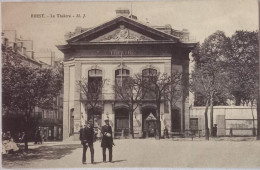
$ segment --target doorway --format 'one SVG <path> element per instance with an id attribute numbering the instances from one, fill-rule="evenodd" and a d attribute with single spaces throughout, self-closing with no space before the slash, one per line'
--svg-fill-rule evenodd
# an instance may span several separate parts
<path id="1" fill-rule="evenodd" d="M 172 124 L 171 128 L 172 132 L 181 132 L 181 121 L 180 110 L 178 109 L 172 109 L 171 118 L 171 123 L 172 121 L 171 126 Z"/>
<path id="2" fill-rule="evenodd" d="M 124 108 L 120 108 L 115 110 L 115 132 L 120 132 L 124 131 L 124 136 L 128 134 L 129 130 L 129 113 L 128 109 Z"/>
<path id="3" fill-rule="evenodd" d="M 147 108 L 142 110 L 142 120 L 143 128 L 142 126 L 143 134 L 144 136 L 142 137 L 154 137 L 157 129 L 157 124 L 156 113 L 156 109 L 152 108 Z"/>

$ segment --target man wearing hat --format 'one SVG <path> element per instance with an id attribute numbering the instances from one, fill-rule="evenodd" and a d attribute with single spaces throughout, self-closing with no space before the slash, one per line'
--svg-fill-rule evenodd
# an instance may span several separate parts
<path id="1" fill-rule="evenodd" d="M 81 143 L 83 146 L 83 152 L 82 163 L 85 164 L 86 164 L 86 152 L 88 147 L 90 148 L 91 156 L 91 162 L 93 165 L 94 161 L 94 150 L 93 146 L 94 138 L 94 131 L 92 126 L 91 125 L 91 121 L 88 121 L 86 126 L 81 130 L 80 131 L 80 137 Z"/>
<path id="2" fill-rule="evenodd" d="M 109 162 L 112 162 L 112 146 L 114 145 L 113 140 L 112 133 L 112 129 L 110 125 L 109 124 L 109 120 L 107 119 L 103 120 L 105 121 L 105 125 L 103 126 L 102 127 L 101 132 L 103 135 L 101 143 L 101 145 L 103 153 L 103 162 L 106 162 L 106 148 L 108 148 L 109 152 Z"/>

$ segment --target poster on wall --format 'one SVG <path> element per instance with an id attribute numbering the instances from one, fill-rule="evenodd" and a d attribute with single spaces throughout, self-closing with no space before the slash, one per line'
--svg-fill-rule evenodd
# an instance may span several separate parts
<path id="1" fill-rule="evenodd" d="M 80 130 L 80 122 L 82 121 L 78 120 L 74 120 L 74 133 L 77 132 L 81 131 Z"/>

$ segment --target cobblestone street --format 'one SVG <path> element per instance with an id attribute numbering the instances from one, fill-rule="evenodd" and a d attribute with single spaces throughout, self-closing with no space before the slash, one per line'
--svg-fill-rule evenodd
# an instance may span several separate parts
<path id="1" fill-rule="evenodd" d="M 233 140 L 229 141 L 212 139 L 209 141 L 174 140 L 168 139 L 157 140 L 153 139 L 137 139 L 133 140 L 129 139 L 125 139 L 121 140 L 115 140 L 116 145 L 113 149 L 113 163 L 102 163 L 102 153 L 100 145 L 100 142 L 94 143 L 95 155 L 95 164 L 90 164 L 90 153 L 88 149 L 87 154 L 87 164 L 85 165 L 81 164 L 82 152 L 82 146 L 77 142 L 55 142 L 49 143 L 47 142 L 42 145 L 33 145 L 29 146 L 30 150 L 26 153 L 20 153 L 5 155 L 3 155 L 2 162 L 4 168 L 67 168 L 100 167 L 104 168 L 109 167 L 198 167 L 214 167 L 218 168 L 222 167 L 229 168 L 234 168 L 238 167 L 243 168 L 253 168 L 260 167 L 260 142 L 251 140 L 245 141 Z"/>

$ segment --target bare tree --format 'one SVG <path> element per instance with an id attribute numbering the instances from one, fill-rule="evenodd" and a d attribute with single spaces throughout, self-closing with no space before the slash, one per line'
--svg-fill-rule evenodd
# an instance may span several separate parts
<path id="1" fill-rule="evenodd" d="M 177 72 L 175 73 L 170 74 L 164 73 L 155 73 L 152 75 L 143 79 L 144 81 L 144 90 L 142 91 L 147 91 L 147 93 L 152 93 L 155 99 L 156 106 L 157 106 L 156 110 L 157 128 L 157 136 L 160 140 L 161 135 L 161 131 L 160 112 L 160 105 L 161 103 L 166 101 L 177 102 L 180 96 L 177 95 L 182 95 L 182 93 L 180 93 L 179 89 L 182 84 L 182 74 Z"/>
<path id="2" fill-rule="evenodd" d="M 99 110 L 97 110 L 99 105 L 101 105 L 102 98 L 102 90 L 107 81 L 106 79 L 102 80 L 98 79 L 95 79 L 89 82 L 87 78 L 83 78 L 82 80 L 78 82 L 78 84 L 80 88 L 81 96 L 81 100 L 85 103 L 88 110 L 87 113 L 87 119 L 90 120 L 91 116 L 94 124 L 94 114 Z"/>
<path id="3" fill-rule="evenodd" d="M 227 75 L 223 72 L 219 72 L 218 74 L 214 74 L 214 76 L 208 73 L 201 69 L 196 69 L 192 74 L 190 84 L 190 89 L 194 94 L 198 93 L 203 96 L 206 100 L 205 105 L 206 106 L 204 114 L 205 118 L 205 134 L 206 140 L 209 140 L 209 135 L 208 120 L 208 116 L 207 114 L 209 105 L 209 103 L 211 108 L 210 117 L 211 125 L 213 125 L 213 108 L 214 98 L 217 93 L 223 95 L 227 95 Z"/>
<path id="4" fill-rule="evenodd" d="M 143 89 L 143 83 L 142 76 L 138 74 L 133 77 L 129 77 L 123 78 L 121 83 L 120 83 L 116 81 L 115 85 L 114 86 L 114 90 L 116 98 L 117 99 L 118 99 L 122 102 L 128 106 L 129 111 L 130 123 L 129 121 L 130 127 L 130 131 L 129 136 L 130 138 L 134 138 L 133 123 L 133 114 L 134 112 L 138 107 L 141 103 L 143 98 L 144 98 L 145 94 L 142 89 Z"/>

